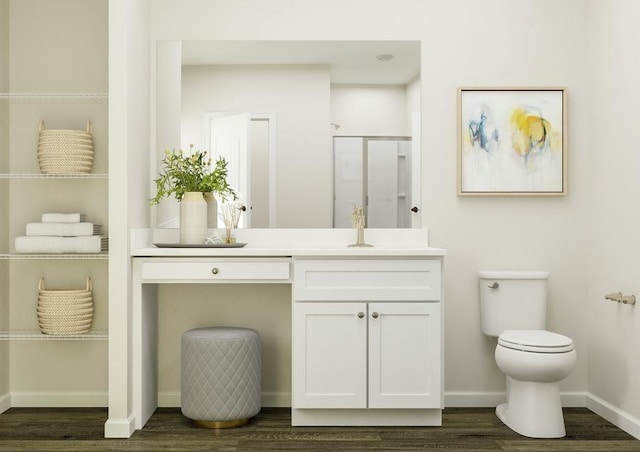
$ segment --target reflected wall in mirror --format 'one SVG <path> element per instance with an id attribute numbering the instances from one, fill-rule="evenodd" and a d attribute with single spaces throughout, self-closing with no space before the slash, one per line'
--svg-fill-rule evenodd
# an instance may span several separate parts
<path id="1" fill-rule="evenodd" d="M 238 161 L 230 164 L 231 177 L 250 209 L 244 222 L 249 227 L 310 228 L 344 227 L 337 219 L 345 214 L 337 203 L 334 182 L 334 139 L 341 137 L 401 137 L 410 143 L 408 163 L 411 169 L 409 178 L 400 177 L 410 185 L 400 190 L 407 206 L 419 206 L 420 160 L 420 43 L 416 41 L 162 41 L 158 43 L 156 64 L 157 78 L 157 157 L 166 149 L 195 147 L 208 150 L 214 159 L 223 154 L 230 158 L 235 154 Z M 248 119 L 245 153 L 240 145 L 243 139 L 218 131 L 215 119 L 241 115 Z M 155 216 L 157 227 L 177 227 L 177 205 L 169 201 L 157 207 Z M 408 219 L 398 222 L 396 226 L 419 226 L 420 214 L 409 213 Z M 349 205 L 346 215 L 350 216 L 353 205 Z M 391 178 L 398 179 L 397 168 Z M 378 55 L 393 55 L 386 59 Z"/>

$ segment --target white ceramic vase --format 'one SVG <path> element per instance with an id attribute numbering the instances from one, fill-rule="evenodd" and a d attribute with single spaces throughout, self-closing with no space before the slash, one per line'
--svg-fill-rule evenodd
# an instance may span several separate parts
<path id="1" fill-rule="evenodd" d="M 180 243 L 185 244 L 204 244 L 207 233 L 207 204 L 202 192 L 186 192 L 180 203 Z"/>
<path id="2" fill-rule="evenodd" d="M 218 213 L 218 204 L 213 192 L 209 193 L 204 193 L 204 197 L 207 204 L 207 224 L 208 228 L 213 229 L 217 229 Z"/>

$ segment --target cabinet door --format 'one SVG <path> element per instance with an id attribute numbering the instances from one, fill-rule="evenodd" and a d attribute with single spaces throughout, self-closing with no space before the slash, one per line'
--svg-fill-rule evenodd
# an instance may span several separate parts
<path id="1" fill-rule="evenodd" d="M 369 303 L 369 408 L 441 408 L 441 338 L 440 303 L 402 303 Z"/>
<path id="2" fill-rule="evenodd" d="M 367 307 L 365 303 L 296 303 L 294 307 L 293 337 L 294 341 L 293 366 L 293 399 L 292 403 L 294 408 L 365 408 L 367 396 L 366 390 L 367 320 Z"/>

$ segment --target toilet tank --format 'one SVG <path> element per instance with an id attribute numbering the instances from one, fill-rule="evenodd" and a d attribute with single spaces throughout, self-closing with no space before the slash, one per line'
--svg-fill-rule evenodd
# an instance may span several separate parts
<path id="1" fill-rule="evenodd" d="M 481 328 L 484 335 L 497 337 L 505 330 L 522 330 L 531 329 L 540 330 L 545 329 L 546 323 L 547 288 L 548 272 L 542 271 L 479 271 Z"/>

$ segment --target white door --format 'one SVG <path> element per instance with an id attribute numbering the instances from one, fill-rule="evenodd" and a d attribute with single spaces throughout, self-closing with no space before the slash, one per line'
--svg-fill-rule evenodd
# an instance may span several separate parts
<path id="1" fill-rule="evenodd" d="M 244 113 L 218 117 L 211 119 L 210 140 L 210 150 L 214 161 L 221 157 L 225 158 L 228 163 L 228 182 L 240 195 L 245 206 L 251 206 L 250 193 L 250 180 L 249 142 L 250 114 Z M 241 215 L 238 227 L 251 227 L 249 208 Z"/>
<path id="2" fill-rule="evenodd" d="M 365 408 L 367 401 L 367 363 L 367 347 L 366 336 L 367 328 L 367 303 L 344 303 L 295 303 L 294 309 L 293 334 L 293 394 L 292 407 L 297 408 Z"/>
<path id="3" fill-rule="evenodd" d="M 369 303 L 369 408 L 442 408 L 440 365 L 441 365 L 441 340 L 440 303 L 398 303 Z"/>

